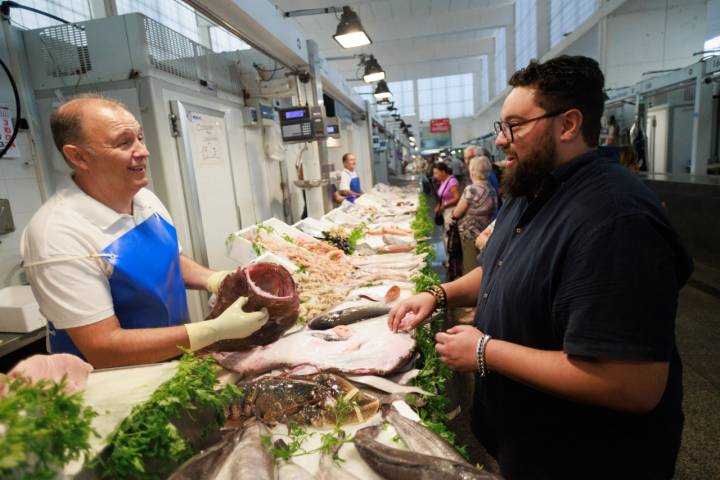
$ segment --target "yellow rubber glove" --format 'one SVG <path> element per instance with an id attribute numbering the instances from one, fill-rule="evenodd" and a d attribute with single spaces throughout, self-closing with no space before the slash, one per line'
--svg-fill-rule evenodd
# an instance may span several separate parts
<path id="1" fill-rule="evenodd" d="M 261 328 L 268 320 L 269 316 L 266 309 L 255 312 L 245 312 L 242 308 L 247 302 L 247 297 L 240 297 L 223 312 L 215 319 L 185 324 L 190 344 L 190 350 L 195 351 L 221 340 L 246 338 Z"/>
<path id="2" fill-rule="evenodd" d="M 222 282 L 229 274 L 234 273 L 233 271 L 215 271 L 208 279 L 207 286 L 206 290 L 210 293 L 217 293 L 219 289 Z"/>

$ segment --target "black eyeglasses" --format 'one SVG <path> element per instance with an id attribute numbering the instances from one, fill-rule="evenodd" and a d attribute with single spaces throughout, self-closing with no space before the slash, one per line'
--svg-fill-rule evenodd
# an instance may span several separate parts
<path id="1" fill-rule="evenodd" d="M 499 121 L 494 121 L 494 128 L 496 136 L 502 133 L 507 140 L 512 144 L 514 140 L 513 129 L 514 128 L 539 120 L 556 116 L 566 112 L 567 108 L 562 110 L 552 111 L 537 117 L 535 117 L 511 124 L 507 122 Z"/>

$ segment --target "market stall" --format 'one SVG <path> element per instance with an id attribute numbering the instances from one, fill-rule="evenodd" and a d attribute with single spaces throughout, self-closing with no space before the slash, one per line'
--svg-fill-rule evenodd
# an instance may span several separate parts
<path id="1" fill-rule="evenodd" d="M 446 426 L 448 406 L 444 388 L 451 371 L 437 359 L 433 337 L 443 324 L 439 315 L 413 333 L 389 331 L 386 316 L 394 304 L 439 281 L 429 266 L 435 252 L 427 240 L 432 228 L 428 206 L 416 189 L 377 185 L 353 204 L 346 203 L 319 219 L 306 219 L 291 227 L 275 218 L 227 236 L 228 255 L 242 266 L 223 281 L 209 317 L 220 313 L 240 296 L 248 296 L 247 310 L 269 309 L 270 321 L 247 340 L 218 342 L 196 355 L 188 354 L 178 361 L 132 368 L 107 369 L 91 373 L 83 390 L 70 395 L 57 386 L 52 398 L 42 399 L 47 386 L 35 387 L 20 379 L 10 384 L 0 407 L 3 416 L 11 419 L 0 438 L 0 478 L 50 478 L 61 466 L 66 476 L 84 478 L 210 478 L 258 478 L 416 478 L 418 469 L 436 478 L 492 478 L 489 474 L 469 464 Z M 53 424 L 40 419 L 44 406 L 60 398 L 75 412 L 73 425 Z M 7 410 L 32 397 L 39 407 L 17 415 Z M 67 438 L 37 437 L 37 429 L 63 428 Z"/>

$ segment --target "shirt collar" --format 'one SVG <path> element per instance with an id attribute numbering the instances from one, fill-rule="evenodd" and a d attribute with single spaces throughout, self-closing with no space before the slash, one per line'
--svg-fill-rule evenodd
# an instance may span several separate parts
<path id="1" fill-rule="evenodd" d="M 64 199 L 73 209 L 95 225 L 104 230 L 109 228 L 119 221 L 128 218 L 134 218 L 136 219 L 144 217 L 143 212 L 149 207 L 137 193 L 133 199 L 133 215 L 123 214 L 119 213 L 92 197 L 88 195 L 81 189 L 77 185 L 71 176 L 64 181 L 62 188 L 62 194 Z"/>
<path id="2" fill-rule="evenodd" d="M 351 176 L 355 174 L 355 171 L 352 171 L 344 167 L 344 171 L 347 173 Z"/>
<path id="3" fill-rule="evenodd" d="M 552 177 L 557 181 L 562 182 L 568 180 L 573 174 L 599 157 L 599 150 L 591 150 L 561 165 L 551 172 Z"/>

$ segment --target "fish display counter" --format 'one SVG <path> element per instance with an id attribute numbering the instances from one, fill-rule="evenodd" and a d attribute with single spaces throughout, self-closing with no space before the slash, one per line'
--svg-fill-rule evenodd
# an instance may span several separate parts
<path id="1" fill-rule="evenodd" d="M 267 308 L 270 318 L 262 328 L 247 339 L 219 342 L 201 351 L 161 365 L 92 372 L 84 391 L 70 399 L 89 414 L 83 442 L 56 463 L 64 466 L 65 476 L 83 478 L 127 478 L 218 479 L 229 478 L 416 479 L 421 471 L 424 478 L 497 478 L 469 463 L 446 426 L 448 403 L 443 387 L 451 372 L 436 356 L 433 339 L 443 320 L 436 317 L 415 332 L 391 332 L 387 326 L 388 311 L 398 302 L 439 281 L 428 265 L 435 253 L 427 240 L 433 228 L 429 208 L 417 189 L 377 185 L 353 204 L 347 203 L 319 219 L 307 219 L 291 227 L 275 218 L 228 236 L 228 254 L 241 265 L 222 281 L 209 318 L 219 314 L 240 296 L 248 297 L 245 311 Z"/>

